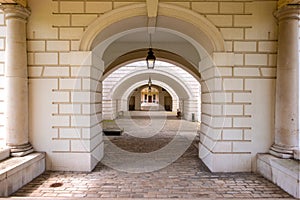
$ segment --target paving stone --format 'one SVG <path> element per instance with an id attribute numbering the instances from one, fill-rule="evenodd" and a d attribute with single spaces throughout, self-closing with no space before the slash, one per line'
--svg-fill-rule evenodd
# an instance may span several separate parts
<path id="1" fill-rule="evenodd" d="M 132 173 L 116 170 L 99 163 L 93 171 L 89 173 L 75 172 L 58 172 L 48 171 L 41 175 L 12 195 L 18 197 L 45 197 L 102 198 L 110 198 L 114 199 L 119 198 L 151 198 L 155 199 L 160 198 L 177 198 L 181 199 L 202 198 L 208 199 L 209 198 L 230 199 L 234 198 L 241 199 L 252 199 L 265 198 L 269 199 L 280 198 L 284 198 L 293 199 L 284 191 L 261 176 L 253 173 L 211 173 L 198 157 L 197 138 L 195 138 L 194 143 L 186 150 L 184 154 L 164 168 L 153 171 L 142 173 Z M 117 137 L 112 137 L 105 141 L 105 145 L 113 144 L 124 150 L 136 153 L 146 153 L 153 152 L 166 146 L 172 141 L 176 134 L 176 129 L 173 128 L 185 121 L 170 119 L 164 125 L 170 129 L 165 128 L 159 133 L 149 138 L 137 138 L 127 134 Z M 54 188 L 49 185 L 55 183 L 64 183 L 61 187 Z M 142 124 L 146 124 L 144 119 L 133 119 Z"/>

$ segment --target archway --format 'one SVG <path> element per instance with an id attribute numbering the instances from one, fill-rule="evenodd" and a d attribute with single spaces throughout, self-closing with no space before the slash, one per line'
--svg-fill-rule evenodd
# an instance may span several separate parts
<path id="1" fill-rule="evenodd" d="M 166 89 L 157 85 L 148 86 L 150 85 L 148 85 L 144 85 L 137 88 L 132 92 L 128 98 L 128 110 L 131 111 L 147 111 L 151 110 L 164 111 L 173 111 L 177 109 L 179 109 L 179 102 L 174 100 L 170 94 L 168 93 Z"/>
<path id="2" fill-rule="evenodd" d="M 151 76 L 152 83 L 165 89 L 171 96 L 166 100 L 170 101 L 172 105 L 168 107 L 168 111 L 171 107 L 174 112 L 178 109 L 183 113 L 184 119 L 191 120 L 194 114 L 193 120 L 200 121 L 200 83 L 194 77 L 184 70 L 177 66 L 169 63 L 158 61 L 155 70 L 147 70 L 144 65 L 146 61 L 140 61 L 122 67 L 113 72 L 103 80 L 103 115 L 104 119 L 113 119 L 117 117 L 119 112 L 121 113 L 128 110 L 128 99 L 134 90 L 137 88 L 148 84 L 148 80 Z M 159 96 L 161 104 L 160 110 L 164 108 L 163 102 L 164 102 L 163 96 Z M 137 105 L 142 98 L 138 96 L 135 103 Z M 161 91 L 162 95 L 165 92 Z M 142 109 L 139 106 L 138 110 Z"/>
<path id="3" fill-rule="evenodd" d="M 221 52 L 225 51 L 225 45 L 223 37 L 216 27 L 204 17 L 190 10 L 173 5 L 163 3 L 159 3 L 159 6 L 157 16 L 161 18 L 160 23 L 156 23 L 156 27 L 161 27 L 181 33 L 188 36 L 188 40 L 192 43 L 195 41 L 203 46 L 206 51 L 210 53 L 215 52 Z M 80 43 L 80 51 L 88 51 L 94 49 L 96 46 L 104 41 L 106 46 L 117 38 L 127 34 L 132 30 L 136 28 L 147 27 L 148 23 L 147 21 L 146 4 L 142 3 L 140 4 L 132 5 L 120 8 L 112 11 L 107 14 L 101 16 L 90 25 L 83 36 Z M 199 51 L 203 50 L 203 48 L 199 47 Z"/>
<path id="4" fill-rule="evenodd" d="M 167 4 L 160 3 L 156 26 L 156 30 L 155 34 L 158 34 L 158 42 L 154 44 L 159 46 L 155 49 L 159 52 L 170 52 L 170 55 L 184 55 L 182 56 L 171 56 L 167 59 L 178 64 L 182 67 L 185 66 L 193 75 L 197 74 L 202 86 L 202 98 L 206 100 L 201 105 L 205 108 L 202 113 L 201 117 L 207 128 L 201 130 L 204 140 L 208 140 L 210 145 L 204 144 L 205 141 L 201 141 L 200 150 L 200 156 L 206 162 L 210 164 L 212 170 L 215 166 L 210 160 L 215 156 L 212 150 L 217 142 L 214 138 L 207 137 L 211 130 L 222 128 L 222 124 L 214 126 L 215 117 L 218 122 L 224 121 L 224 116 L 215 116 L 213 108 L 214 100 L 210 95 L 217 92 L 219 97 L 225 99 L 225 94 L 222 93 L 223 90 L 222 83 L 218 78 L 218 71 L 212 59 L 217 61 L 227 56 L 227 53 L 219 53 L 225 51 L 224 41 L 220 33 L 212 24 L 199 14 L 180 7 Z M 90 94 L 91 104 L 95 106 L 91 110 L 91 116 L 93 123 L 102 121 L 102 110 L 100 106 L 102 103 L 98 96 L 102 93 L 102 79 L 103 73 L 111 66 L 112 71 L 122 63 L 120 59 L 126 57 L 125 61 L 134 61 L 136 58 L 130 56 L 130 52 L 137 50 L 141 52 L 148 44 L 136 42 L 125 51 L 122 48 L 119 52 L 117 47 L 121 47 L 122 41 L 130 39 L 132 36 L 143 35 L 147 29 L 147 14 L 145 11 L 145 3 L 120 8 L 99 17 L 86 31 L 82 38 L 80 45 L 81 52 L 74 52 L 73 56 L 81 54 L 82 60 L 76 58 L 76 64 L 81 61 L 81 66 L 90 67 Z M 97 145 L 97 150 L 94 149 L 92 153 L 93 160 L 91 167 L 95 166 L 97 160 L 99 161 L 103 155 L 103 144 L 100 140 Z M 175 39 L 180 41 L 178 48 L 174 48 L 168 49 L 168 45 L 162 44 L 160 41 L 162 35 Z M 231 55 L 226 59 L 230 62 L 233 57 Z M 194 52 L 191 56 L 186 54 L 186 52 Z M 98 131 L 95 135 L 102 135 Z M 119 59 L 116 65 L 112 64 Z M 177 15 L 181 12 L 181 16 Z M 165 59 L 162 55 L 162 59 Z"/>
<path id="5" fill-rule="evenodd" d="M 160 90 L 159 86 L 151 85 L 153 86 L 149 86 L 145 85 L 147 86 L 142 86 L 138 92 L 141 97 L 140 100 L 141 101 L 140 106 L 140 110 L 143 111 L 156 110 L 160 110 L 159 103 L 160 103 L 159 98 L 160 93 L 159 88 Z M 166 110 L 169 111 L 171 110 Z"/>

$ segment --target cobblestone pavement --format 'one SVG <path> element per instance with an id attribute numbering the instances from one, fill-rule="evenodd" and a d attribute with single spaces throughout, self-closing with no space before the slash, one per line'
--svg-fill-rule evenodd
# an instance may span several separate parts
<path id="1" fill-rule="evenodd" d="M 181 157 L 164 168 L 143 173 L 130 173 L 125 170 L 121 171 L 116 170 L 99 163 L 93 171 L 89 173 L 77 172 L 54 172 L 48 171 L 43 174 L 22 188 L 13 195 L 15 197 L 45 197 L 52 198 L 56 197 L 89 198 L 147 198 L 162 199 L 166 198 L 197 199 L 213 199 L 217 198 L 222 199 L 228 198 L 247 199 L 271 199 L 282 198 L 292 199 L 290 196 L 278 187 L 259 175 L 251 173 L 211 173 L 202 162 L 198 159 L 197 138 L 193 142 Z M 137 138 L 126 133 L 118 137 L 112 137 L 105 141 L 105 145 L 113 144 L 129 152 L 142 152 L 147 153 L 158 149 L 171 143 L 172 138 L 176 137 L 176 130 L 175 126 L 182 122 L 181 120 L 169 119 L 160 132 L 154 136 L 149 138 Z M 148 119 L 143 118 L 139 123 L 146 124 Z M 106 157 L 109 156 L 109 152 L 105 151 Z"/>

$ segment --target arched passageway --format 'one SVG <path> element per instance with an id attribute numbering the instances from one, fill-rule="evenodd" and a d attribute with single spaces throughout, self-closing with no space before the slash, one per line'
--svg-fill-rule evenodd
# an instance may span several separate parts
<path id="1" fill-rule="evenodd" d="M 135 89 L 130 96 L 129 109 L 130 110 L 139 111 L 137 110 L 145 111 L 154 110 L 161 111 L 165 110 L 166 111 L 172 111 L 173 105 L 174 104 L 174 109 L 180 107 L 174 102 L 173 101 L 172 96 L 163 88 L 159 86 L 155 85 L 145 85 Z"/>
<path id="2" fill-rule="evenodd" d="M 138 71 L 133 73 L 132 77 L 121 80 L 115 85 L 113 90 L 110 91 L 103 89 L 103 93 L 100 86 L 105 85 L 105 79 L 117 69 L 131 62 L 145 59 L 145 50 L 149 45 L 149 33 L 151 33 L 154 52 L 158 59 L 174 64 L 186 71 L 200 83 L 202 87 L 202 97 L 207 101 L 200 103 L 199 98 L 193 99 L 193 92 L 187 88 L 193 85 L 191 82 L 182 83 L 182 81 L 176 79 L 172 73 L 168 73 L 155 69 L 150 72 L 151 78 L 155 74 L 159 81 L 167 85 L 175 90 L 182 106 L 184 118 L 190 120 L 198 120 L 203 119 L 204 126 L 201 131 L 204 135 L 199 155 L 205 162 L 210 160 L 215 155 L 210 152 L 217 142 L 206 134 L 221 125 L 213 126 L 211 119 L 215 118 L 211 110 L 211 106 L 213 99 L 209 98 L 211 92 L 218 91 L 220 97 L 225 99 L 225 95 L 219 90 L 219 86 L 215 84 L 215 75 L 207 72 L 212 70 L 217 73 L 216 67 L 212 60 L 212 55 L 217 56 L 214 52 L 225 50 L 224 41 L 219 31 L 206 19 L 197 14 L 181 8 L 161 3 L 158 15 L 156 19 L 156 27 L 154 32 L 150 30 L 147 24 L 147 17 L 143 13 L 143 5 L 120 8 L 120 15 L 116 15 L 118 19 L 116 23 L 112 21 L 102 25 L 98 20 L 88 28 L 81 40 L 80 49 L 91 51 L 91 57 L 92 65 L 99 70 L 100 76 L 96 77 L 100 82 L 97 91 L 105 96 L 108 91 L 111 96 L 107 99 L 103 100 L 102 105 L 104 105 L 109 101 L 113 102 L 110 111 L 111 112 L 110 119 L 114 119 L 118 114 L 118 110 L 126 110 L 128 105 L 128 95 L 134 88 L 128 89 L 130 86 L 140 82 L 140 86 L 147 83 L 149 77 L 144 75 Z M 186 20 L 175 17 L 179 12 L 187 16 Z M 105 111 L 106 105 L 104 109 L 97 111 L 104 113 L 99 121 L 106 119 Z M 218 116 L 218 121 L 224 120 L 224 116 Z M 204 107 L 200 118 L 200 107 Z M 200 86 L 196 93 L 200 95 Z M 107 16 L 101 16 L 102 21 Z M 120 25 L 126 23 L 126 28 Z M 114 103 L 111 99 L 117 99 Z M 127 96 L 121 95 L 125 92 Z M 199 75 L 203 72 L 204 76 Z"/>
<path id="3" fill-rule="evenodd" d="M 90 136 L 81 144 L 83 149 L 88 150 L 80 155 L 91 161 L 88 167 L 93 168 L 103 156 L 103 150 L 104 146 L 101 137 L 102 133 L 101 122 L 106 118 L 103 106 L 108 101 L 114 99 L 127 102 L 128 96 L 134 88 L 147 83 L 149 72 L 151 76 L 159 78 L 152 82 L 167 89 L 172 88 L 175 92 L 181 105 L 184 118 L 190 120 L 202 120 L 199 156 L 211 169 L 216 170 L 220 166 L 215 162 L 210 162 L 213 158 L 224 155 L 211 150 L 218 144 L 216 137 L 207 136 L 213 131 L 223 127 L 222 122 L 226 121 L 226 115 L 214 115 L 214 93 L 221 99 L 226 99 L 226 95 L 223 91 L 222 84 L 218 78 L 218 71 L 212 59 L 224 59 L 225 44 L 221 34 L 216 27 L 204 17 L 192 11 L 168 4 L 159 3 L 159 9 L 156 21 L 155 28 L 148 26 L 147 12 L 145 12 L 145 4 L 132 5 L 123 7 L 101 16 L 87 28 L 81 39 L 79 47 L 80 52 L 73 52 L 71 62 L 75 65 L 79 65 L 81 70 L 79 74 L 85 77 L 87 69 L 90 77 L 82 92 L 75 91 L 73 99 L 82 99 L 76 95 L 86 93 L 90 100 L 88 109 L 86 114 L 74 116 L 74 120 L 79 128 L 85 118 L 89 118 Z M 171 72 L 167 73 L 156 69 L 147 72 L 148 76 L 137 71 L 131 75 L 131 78 L 123 79 L 114 86 L 115 92 L 106 91 L 102 86 L 106 78 L 117 69 L 131 62 L 145 59 L 144 53 L 149 44 L 149 33 L 151 33 L 154 52 L 158 60 L 166 61 L 180 67 L 201 84 L 201 99 L 205 99 L 200 104 L 199 99 L 193 99 L 193 92 L 188 88 L 194 84 L 188 82 L 184 83 L 176 78 Z M 110 119 L 116 118 L 119 109 L 126 105 L 118 102 L 111 110 Z M 106 92 L 113 96 L 106 100 L 101 101 Z M 233 56 L 228 56 L 229 61 Z M 199 115 L 201 106 L 201 116 Z M 200 94 L 199 88 L 197 93 Z"/>
<path id="4" fill-rule="evenodd" d="M 136 89 L 145 85 L 149 84 L 149 79 L 151 76 L 151 81 L 153 85 L 157 85 L 160 90 L 160 96 L 157 90 L 157 109 L 162 111 L 166 109 L 175 112 L 179 109 L 183 114 L 184 119 L 198 121 L 200 120 L 200 112 L 201 98 L 200 100 L 201 90 L 200 83 L 190 74 L 177 66 L 169 63 L 158 61 L 156 62 L 156 66 L 154 70 L 149 70 L 145 69 L 145 61 L 139 61 L 126 65 L 123 67 L 119 68 L 106 77 L 103 81 L 103 119 L 115 119 L 121 113 L 128 111 L 130 96 L 134 93 L 136 98 L 131 102 L 137 106 L 132 110 L 143 110 L 140 103 L 149 103 L 148 95 L 146 98 L 147 102 L 141 102 L 145 99 L 140 90 L 135 91 Z M 169 102 L 165 105 L 165 100 Z"/>
<path id="5" fill-rule="evenodd" d="M 262 164 L 264 170 L 274 167 L 273 162 L 263 161 L 264 157 L 256 154 L 270 152 L 273 156 L 299 159 L 299 143 L 298 120 L 290 115 L 298 117 L 298 73 L 293 73 L 299 69 L 299 41 L 299 7 L 289 1 L 229 1 L 223 0 L 210 2 L 194 0 L 189 1 L 149 0 L 127 1 L 69 0 L 27 0 L 31 12 L 16 0 L 7 1 L 2 0 L 1 26 L 0 51 L 1 57 L 0 74 L 1 82 L 6 81 L 0 89 L 0 93 L 8 91 L 0 101 L 0 128 L 6 137 L 1 139 L 16 152 L 23 155 L 32 152 L 30 142 L 34 150 L 46 152 L 47 169 L 69 171 L 92 171 L 104 155 L 103 124 L 107 116 L 114 118 L 132 106 L 134 89 L 147 85 L 148 74 L 155 76 L 153 84 L 165 89 L 183 110 L 183 116 L 190 120 L 194 111 L 198 110 L 197 120 L 201 120 L 198 157 L 214 172 L 256 171 L 256 167 Z M 159 60 L 171 63 L 184 71 L 201 83 L 201 101 L 195 102 L 196 107 L 188 106 L 196 95 L 191 89 L 192 83 L 177 79 L 175 71 L 152 70 L 136 71 L 112 86 L 110 98 L 104 86 L 106 79 L 129 64 L 144 59 L 150 46 Z M 149 103 L 153 102 L 154 96 L 148 92 L 145 100 Z M 112 101 L 109 116 L 105 106 Z M 280 180 L 284 183 L 292 181 L 285 177 Z M 27 107 L 27 85 L 29 103 Z M 6 127 L 12 127 L 14 134 Z M 278 177 L 276 173 L 269 176 Z M 15 110 L 20 104 L 22 108 Z M 9 98 L 18 96 L 22 98 Z"/>
<path id="6" fill-rule="evenodd" d="M 0 93 L 5 97 L 0 99 L 0 115 L 1 143 L 6 143 L 13 156 L 30 154 L 34 150 L 47 152 L 42 159 L 36 163 L 42 171 L 45 158 L 48 170 L 79 171 L 92 171 L 100 160 L 105 161 L 104 151 L 103 126 L 107 111 L 105 106 L 111 101 L 109 116 L 113 119 L 120 113 L 132 106 L 134 90 L 146 86 L 148 75 L 155 76 L 153 85 L 165 89 L 183 112 L 183 116 L 189 120 L 194 111 L 201 107 L 198 118 L 201 122 L 199 129 L 199 141 L 198 156 L 214 172 L 258 171 L 286 189 L 294 196 L 299 196 L 299 187 L 291 187 L 285 183 L 299 182 L 299 177 L 295 174 L 292 181 L 286 172 L 290 167 L 283 167 L 282 171 L 273 170 L 278 163 L 272 161 L 278 157 L 289 159 L 294 163 L 299 159 L 299 139 L 298 106 L 299 72 L 299 10 L 298 1 L 204 1 L 192 0 L 185 2 L 162 0 L 115 1 L 81 0 L 27 0 L 22 1 L 12 0 L 8 1 L 2 0 L 0 16 L 1 20 L 0 57 L 0 82 L 6 82 L 0 88 Z M 129 75 L 120 79 L 110 90 L 110 97 L 104 87 L 105 81 L 132 62 L 144 60 L 150 46 L 159 60 L 175 65 L 186 72 L 201 84 L 201 102 L 193 102 L 196 93 L 191 90 L 193 83 L 177 78 L 175 71 L 158 69 L 136 71 Z M 153 94 L 148 91 L 137 94 L 141 96 L 146 94 L 144 101 L 151 104 L 160 92 L 155 90 Z M 176 138 L 184 140 L 193 125 L 187 125 Z M 135 134 L 140 133 L 130 122 L 124 121 L 125 127 L 133 129 Z M 153 122 L 163 121 L 158 116 L 153 116 Z M 173 148 L 166 152 L 178 153 L 178 148 Z M 141 136 L 145 133 L 152 134 L 147 129 L 142 129 Z M 17 184 L 6 186 L 13 189 Z M 270 155 L 256 155 L 262 152 Z M 117 161 L 124 161 L 125 156 Z M 25 177 L 28 173 L 20 173 Z M 125 163 L 119 162 L 118 167 Z"/>
<path id="7" fill-rule="evenodd" d="M 201 123 L 200 131 L 199 156 L 212 171 L 251 171 L 254 165 L 253 161 L 257 152 L 268 150 L 270 141 L 260 139 L 262 135 L 252 134 L 252 110 L 248 113 L 249 105 L 261 106 L 253 95 L 261 95 L 261 93 L 251 93 L 257 89 L 253 81 L 236 75 L 245 73 L 241 70 L 234 74 L 233 68 L 238 58 L 231 50 L 225 50 L 231 45 L 226 45 L 222 34 L 216 26 L 201 14 L 185 8 L 165 3 L 159 3 L 157 15 L 153 19 L 155 23 L 148 23 L 147 5 L 143 2 L 115 9 L 102 15 L 87 27 L 76 50 L 69 53 L 69 64 L 76 69 L 74 86 L 66 101 L 73 105 L 79 106 L 83 110 L 71 116 L 64 113 L 55 113 L 56 118 L 69 117 L 68 130 L 72 128 L 76 136 L 79 129 L 80 138 L 70 138 L 68 152 L 55 150 L 57 145 L 53 145 L 51 157 L 54 161 L 52 169 L 61 169 L 60 166 L 66 166 L 73 170 L 75 165 L 72 158 L 79 157 L 87 162 L 75 170 L 92 170 L 103 157 L 102 121 L 106 118 L 103 106 L 114 99 L 119 101 L 112 108 L 109 115 L 110 119 L 115 119 L 119 111 L 128 110 L 128 99 L 133 90 L 147 83 L 149 76 L 153 77 L 153 83 L 163 88 L 180 101 L 193 100 L 193 93 L 189 88 L 194 84 L 178 80 L 172 71 L 166 72 L 160 69 L 136 71 L 126 78 L 122 79 L 109 90 L 103 88 L 106 78 L 125 66 L 136 61 L 144 60 L 149 46 L 149 33 L 151 33 L 153 50 L 158 60 L 170 63 L 185 71 L 201 84 L 201 102 L 195 102 L 200 110 L 183 102 L 183 116 L 190 121 L 194 110 L 201 114 L 196 116 Z M 262 125 L 255 128 L 266 130 L 269 135 L 270 126 Z M 67 129 L 59 125 L 53 126 L 63 133 Z M 69 157 L 68 162 L 60 158 L 62 154 Z M 261 86 L 266 89 L 273 86 L 269 83 Z M 58 88 L 55 92 L 65 92 L 65 90 Z M 59 138 L 53 143 L 65 142 Z M 65 103 L 59 98 L 58 105 Z M 245 99 L 239 96 L 251 96 Z M 242 162 L 234 162 L 239 159 Z"/>

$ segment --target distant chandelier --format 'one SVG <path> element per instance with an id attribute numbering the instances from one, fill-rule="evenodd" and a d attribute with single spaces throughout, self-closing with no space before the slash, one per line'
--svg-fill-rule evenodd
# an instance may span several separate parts
<path id="1" fill-rule="evenodd" d="M 154 69 L 155 63 L 156 58 L 153 51 L 152 50 L 151 35 L 150 33 L 150 43 L 148 51 L 148 54 L 146 58 L 147 66 L 148 69 Z"/>
<path id="2" fill-rule="evenodd" d="M 149 76 L 148 85 L 148 86 L 152 86 L 151 76 L 150 78 Z"/>
<path id="3" fill-rule="evenodd" d="M 151 88 L 152 84 L 151 78 L 149 76 L 148 85 L 148 91 L 151 92 Z"/>

